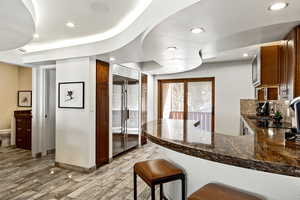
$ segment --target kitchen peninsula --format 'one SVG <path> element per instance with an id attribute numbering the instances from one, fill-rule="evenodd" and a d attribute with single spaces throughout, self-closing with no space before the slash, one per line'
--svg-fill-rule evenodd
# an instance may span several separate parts
<path id="1" fill-rule="evenodd" d="M 165 157 L 182 167 L 187 172 L 188 193 L 190 194 L 208 182 L 224 182 L 233 186 L 259 194 L 271 200 L 283 199 L 288 200 L 294 200 L 295 196 L 300 197 L 300 179 L 295 177 L 300 177 L 300 150 L 293 146 L 289 146 L 285 144 L 285 130 L 273 128 L 264 129 L 256 127 L 255 122 L 246 116 L 242 116 L 252 130 L 253 134 L 242 136 L 231 136 L 223 134 L 207 132 L 198 127 L 194 127 L 194 121 L 188 120 L 163 120 L 153 121 L 146 124 L 144 131 L 149 140 L 160 146 Z M 167 192 L 172 199 L 176 199 L 177 184 L 170 184 L 167 188 Z"/>

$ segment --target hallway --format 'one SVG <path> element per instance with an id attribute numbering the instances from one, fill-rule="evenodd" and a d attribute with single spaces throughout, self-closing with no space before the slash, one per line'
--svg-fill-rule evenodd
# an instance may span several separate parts
<path id="1" fill-rule="evenodd" d="M 144 160 L 157 158 L 159 154 L 157 148 L 152 144 L 148 144 L 141 148 L 132 151 L 125 155 L 119 157 L 108 165 L 104 166 L 90 174 L 85 174 L 81 173 L 54 167 L 54 155 L 50 155 L 39 159 L 33 159 L 30 152 L 25 150 L 9 148 L 0 149 L 0 200 L 33 200 L 37 199 L 42 200 L 86 200 L 90 199 L 99 200 L 118 200 L 133 199 L 132 168 L 135 162 Z M 139 198 L 144 200 L 149 198 L 149 189 L 139 178 L 138 189 Z"/>

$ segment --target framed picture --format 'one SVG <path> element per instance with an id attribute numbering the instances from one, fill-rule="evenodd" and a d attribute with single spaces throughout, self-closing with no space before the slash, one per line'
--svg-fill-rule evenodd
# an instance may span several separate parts
<path id="1" fill-rule="evenodd" d="M 32 107 L 32 91 L 18 91 L 18 107 Z"/>
<path id="2" fill-rule="evenodd" d="M 84 82 L 63 82 L 58 84 L 58 107 L 60 108 L 79 109 L 84 109 Z"/>

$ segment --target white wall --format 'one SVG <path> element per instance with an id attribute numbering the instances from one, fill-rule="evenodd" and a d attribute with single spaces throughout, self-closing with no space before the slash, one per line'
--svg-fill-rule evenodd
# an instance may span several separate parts
<path id="1" fill-rule="evenodd" d="M 147 100 L 147 120 L 150 121 L 155 120 L 157 115 L 155 115 L 155 110 L 156 108 L 154 104 L 155 104 L 155 98 L 157 98 L 154 94 L 154 87 L 155 79 L 153 75 L 149 74 L 148 75 L 148 81 Z"/>
<path id="2" fill-rule="evenodd" d="M 85 109 L 56 109 L 56 162 L 68 164 L 86 168 L 90 168 L 95 166 L 95 110 L 96 74 L 96 65 L 95 58 L 84 57 L 80 58 L 57 61 L 56 66 L 56 84 L 63 82 L 70 82 L 85 81 Z"/>
<path id="3" fill-rule="evenodd" d="M 262 196 L 264 200 L 300 200 L 300 179 L 297 177 L 287 176 L 255 170 L 232 166 L 195 157 L 176 152 L 166 148 L 159 146 L 161 157 L 175 163 L 177 165 L 185 171 L 187 183 L 187 195 L 189 195 L 205 185 L 209 183 L 220 183 L 228 185 L 247 192 Z M 175 200 L 180 200 L 181 185 L 179 181 L 168 183 L 164 186 L 166 196 L 170 199 Z"/>
<path id="4" fill-rule="evenodd" d="M 204 64 L 198 68 L 194 70 L 187 72 L 168 75 L 159 75 L 155 76 L 154 89 L 154 100 L 155 104 L 154 111 L 154 119 L 157 119 L 157 79 L 191 78 L 204 77 L 215 77 L 215 132 L 219 133 L 223 133 L 235 135 L 239 134 L 240 118 L 240 99 L 245 99 L 254 98 L 254 89 L 251 84 L 252 76 L 251 70 L 252 70 L 250 62 L 224 62 L 220 63 L 216 63 Z M 151 89 L 149 87 L 149 92 Z"/>

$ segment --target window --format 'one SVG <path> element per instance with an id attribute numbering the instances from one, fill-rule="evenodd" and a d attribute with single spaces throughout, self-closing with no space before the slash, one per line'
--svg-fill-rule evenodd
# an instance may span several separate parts
<path id="1" fill-rule="evenodd" d="M 159 99 L 159 106 L 158 115 L 159 119 L 163 119 L 182 120 L 184 119 L 189 120 L 200 121 L 200 128 L 207 131 L 214 131 L 214 78 L 197 78 L 193 79 L 183 79 L 163 80 L 159 80 L 158 85 Z"/>

